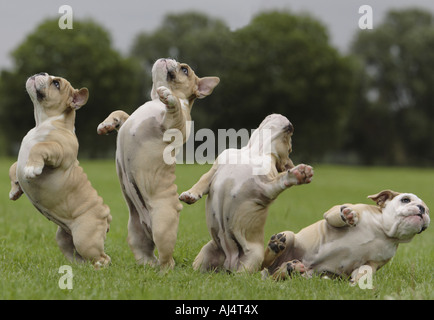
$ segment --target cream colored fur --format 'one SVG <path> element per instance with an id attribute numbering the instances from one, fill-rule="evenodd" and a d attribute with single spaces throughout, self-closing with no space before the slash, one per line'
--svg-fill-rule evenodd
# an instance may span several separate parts
<path id="1" fill-rule="evenodd" d="M 91 261 L 96 268 L 107 265 L 110 261 L 110 257 L 104 252 L 104 244 L 111 219 L 110 210 L 91 185 L 77 159 L 77 155 L 79 146 L 74 127 L 76 110 L 85 104 L 88 98 L 88 90 L 84 88 L 77 90 L 73 88 L 67 80 L 42 73 L 29 78 L 26 84 L 26 88 L 34 104 L 36 126 L 23 139 L 18 157 L 18 161 L 11 166 L 9 174 L 11 181 L 10 199 L 17 200 L 23 192 L 37 209 L 50 220 L 59 225 L 56 237 L 60 249 L 70 261 Z"/>
<path id="2" fill-rule="evenodd" d="M 179 218 L 179 213 L 183 207 L 178 200 L 177 187 L 175 183 L 175 163 L 165 163 L 163 155 L 170 142 L 163 139 L 164 133 L 169 130 L 176 130 L 182 134 L 184 143 L 188 137 L 189 129 L 186 125 L 191 119 L 190 113 L 194 101 L 210 95 L 219 82 L 219 77 L 209 77 L 199 78 L 188 65 L 171 59 L 160 59 L 155 62 L 152 70 L 153 84 L 151 95 L 152 100 L 144 104 L 129 116 L 124 112 L 119 110 L 112 113 L 99 125 L 97 130 L 100 135 L 118 129 L 116 159 L 117 171 L 120 181 L 122 190 L 129 209 L 130 216 L 128 224 L 128 242 L 137 262 L 145 264 L 158 264 L 165 268 L 172 268 L 174 264 L 173 253 L 177 237 Z M 158 251 L 158 261 L 154 253 L 155 247 Z"/>
<path id="3" fill-rule="evenodd" d="M 377 205 L 358 204 L 347 204 L 335 206 L 326 212 L 323 219 L 303 229 L 296 234 L 290 231 L 285 231 L 272 236 L 265 253 L 263 268 L 267 268 L 263 274 L 270 274 L 277 279 L 285 279 L 293 269 L 304 271 L 307 276 L 317 273 L 323 273 L 351 278 L 352 283 L 356 283 L 363 274 L 359 272 L 361 267 L 369 266 L 374 273 L 394 256 L 399 244 L 403 242 L 409 242 L 416 234 L 425 230 L 428 226 L 430 221 L 428 208 L 424 202 L 412 193 L 401 193 L 385 190 L 377 194 L 369 197 L 377 203 Z"/>
<path id="4" fill-rule="evenodd" d="M 281 192 L 294 185 L 298 185 L 311 182 L 313 171 L 311 167 L 303 164 L 294 166 L 288 155 L 292 149 L 291 137 L 293 132 L 293 126 L 285 116 L 274 114 L 265 118 L 259 127 L 252 135 L 247 146 L 241 149 L 227 149 L 219 155 L 211 169 L 189 190 L 181 194 L 180 199 L 189 204 L 194 203 L 204 195 L 208 194 L 206 202 L 206 217 L 208 229 L 212 239 L 202 249 L 194 261 L 193 267 L 202 271 L 220 269 L 251 272 L 258 271 L 264 258 L 264 227 L 268 213 L 268 208 Z M 269 129 L 269 135 L 264 134 Z"/>

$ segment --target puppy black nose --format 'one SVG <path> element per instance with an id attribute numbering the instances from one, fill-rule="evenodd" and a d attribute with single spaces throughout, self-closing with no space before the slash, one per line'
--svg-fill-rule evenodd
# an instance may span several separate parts
<path id="1" fill-rule="evenodd" d="M 416 206 L 419 208 L 420 212 L 420 214 L 424 214 L 425 212 L 425 208 L 421 205 Z"/>
<path id="2" fill-rule="evenodd" d="M 294 128 L 291 122 L 290 122 L 288 126 L 284 127 L 284 131 L 288 133 L 292 133 L 294 132 Z"/>

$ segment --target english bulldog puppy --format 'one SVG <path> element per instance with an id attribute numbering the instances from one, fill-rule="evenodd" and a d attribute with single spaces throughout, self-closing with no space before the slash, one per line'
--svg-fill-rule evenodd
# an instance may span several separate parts
<path id="1" fill-rule="evenodd" d="M 120 110 L 114 112 L 97 127 L 98 134 L 105 134 L 118 129 L 116 157 L 116 165 L 122 191 L 129 209 L 128 236 L 128 243 L 138 263 L 154 265 L 158 264 L 165 269 L 174 267 L 173 253 L 177 236 L 179 216 L 182 206 L 178 199 L 177 188 L 175 184 L 175 162 L 165 161 L 165 155 L 171 142 L 164 138 L 167 131 L 176 131 L 182 134 L 182 144 L 188 139 L 190 129 L 186 122 L 191 120 L 190 113 L 195 100 L 204 98 L 210 94 L 220 81 L 219 77 L 207 77 L 199 78 L 187 64 L 178 62 L 172 59 L 159 59 L 154 64 L 152 70 L 153 87 L 151 93 L 152 100 L 145 103 L 130 115 Z M 158 261 L 154 253 L 155 246 L 158 251 Z"/>
<path id="2" fill-rule="evenodd" d="M 334 206 L 324 214 L 324 219 L 317 222 L 303 229 L 296 234 L 290 231 L 285 231 L 272 236 L 267 247 L 263 264 L 263 276 L 270 275 L 276 279 L 284 279 L 294 270 L 304 272 L 306 276 L 310 276 L 314 273 L 350 277 L 351 283 L 357 283 L 367 266 L 371 268 L 373 273 L 387 263 L 395 254 L 399 244 L 410 241 L 413 237 L 426 229 L 430 224 L 429 210 L 425 203 L 415 195 L 410 193 L 400 193 L 389 190 L 385 190 L 367 197 L 376 202 L 376 205 L 358 204 L 347 204 Z"/>
<path id="3" fill-rule="evenodd" d="M 295 167 L 289 157 L 292 147 L 293 126 L 287 118 L 278 114 L 273 114 L 266 117 L 252 135 L 246 147 L 239 149 L 227 149 L 219 155 L 209 172 L 205 173 L 193 187 L 180 195 L 180 200 L 190 204 L 195 202 L 204 195 L 208 194 L 206 201 L 206 219 L 209 232 L 212 238 L 201 250 L 195 259 L 193 265 L 194 269 L 203 271 L 223 269 L 231 271 L 241 271 L 254 272 L 260 269 L 264 256 L 264 228 L 270 204 L 274 201 L 281 192 L 292 186 L 310 183 L 313 175 L 313 168 L 303 163 Z"/>
<path id="4" fill-rule="evenodd" d="M 29 131 L 22 141 L 18 156 L 18 161 L 11 166 L 9 173 L 11 184 L 10 199 L 17 200 L 24 192 L 35 207 L 46 217 L 58 225 L 56 239 L 61 250 L 68 260 L 81 262 L 86 261 L 91 261 L 96 269 L 108 265 L 111 259 L 104 251 L 104 244 L 111 220 L 110 209 L 92 186 L 77 159 L 79 145 L 74 128 L 76 111 L 87 102 L 89 94 L 87 88 L 74 89 L 68 81 L 60 77 L 52 76 L 45 73 L 40 73 L 29 78 L 26 83 L 26 89 L 34 105 L 34 111 L 36 127 Z"/>

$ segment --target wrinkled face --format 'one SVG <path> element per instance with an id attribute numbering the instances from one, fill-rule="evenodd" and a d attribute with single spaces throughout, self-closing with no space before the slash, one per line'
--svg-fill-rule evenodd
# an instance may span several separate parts
<path id="1" fill-rule="evenodd" d="M 424 202 L 415 195 L 410 193 L 400 193 L 391 199 L 386 201 L 384 208 L 382 211 L 384 224 L 387 230 L 389 236 L 405 241 L 409 241 L 413 236 L 423 231 L 428 227 L 430 222 L 429 213 L 429 209 Z"/>
<path id="2" fill-rule="evenodd" d="M 45 118 L 59 115 L 69 108 L 76 110 L 86 103 L 88 98 L 88 90 L 84 88 L 80 90 L 75 90 L 66 79 L 59 77 L 51 76 L 46 73 L 39 73 L 29 78 L 26 83 L 26 89 L 35 107 L 35 117 L 42 120 Z"/>
<path id="3" fill-rule="evenodd" d="M 207 77 L 201 78 L 197 77 L 193 70 L 186 63 L 180 63 L 172 59 L 159 59 L 154 64 L 152 70 L 153 87 L 151 94 L 152 99 L 158 99 L 157 88 L 164 86 L 171 90 L 174 95 L 180 99 L 188 101 L 192 101 L 197 98 L 201 99 L 210 94 L 211 94 L 214 88 L 220 81 L 218 77 Z"/>

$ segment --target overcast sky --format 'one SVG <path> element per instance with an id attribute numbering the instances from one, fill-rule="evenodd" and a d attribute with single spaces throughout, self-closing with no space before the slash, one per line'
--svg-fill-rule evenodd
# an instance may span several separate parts
<path id="1" fill-rule="evenodd" d="M 360 6 L 367 4 L 372 7 L 374 26 L 381 21 L 387 11 L 392 8 L 421 7 L 434 13 L 434 0 L 378 0 L 374 1 L 358 0 L 218 0 L 214 1 L 200 0 L 110 0 L 106 1 L 86 0 L 48 0 L 40 1 L 28 0 L 8 1 L 0 0 L 0 69 L 11 66 L 11 61 L 9 55 L 11 51 L 24 40 L 27 34 L 31 33 L 40 22 L 49 17 L 53 18 L 62 16 L 58 12 L 61 5 L 66 4 L 72 7 L 74 19 L 92 18 L 103 25 L 111 33 L 114 46 L 123 53 L 127 53 L 135 36 L 141 31 L 151 31 L 159 26 L 164 16 L 168 13 L 179 13 L 191 10 L 199 11 L 224 20 L 233 30 L 247 25 L 252 17 L 259 12 L 272 9 L 289 10 L 296 13 L 303 12 L 309 13 L 323 22 L 329 30 L 331 42 L 343 52 L 347 50 L 350 42 L 358 28 L 358 22 L 361 15 L 358 11 Z"/>

